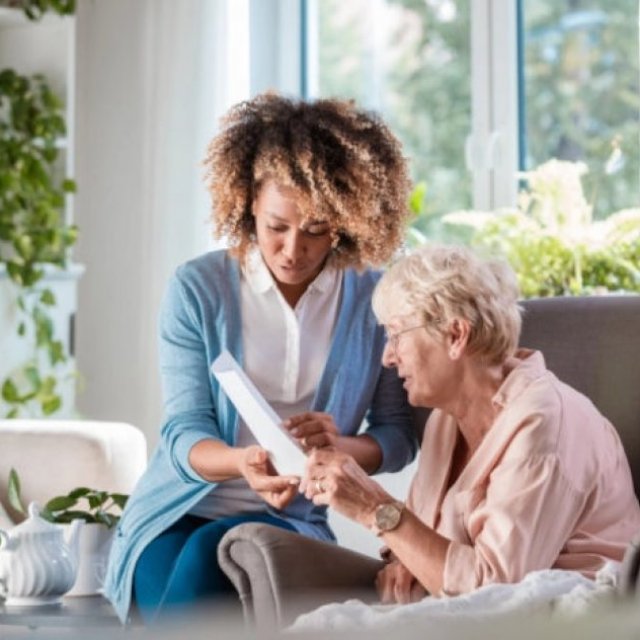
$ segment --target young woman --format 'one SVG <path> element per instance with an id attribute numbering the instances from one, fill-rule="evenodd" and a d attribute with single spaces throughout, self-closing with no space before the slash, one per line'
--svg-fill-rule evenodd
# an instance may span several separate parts
<path id="1" fill-rule="evenodd" d="M 380 365 L 385 339 L 370 310 L 371 293 L 380 275 L 367 267 L 387 262 L 402 240 L 409 183 L 399 143 L 379 118 L 340 100 L 321 100 L 309 103 L 266 94 L 231 108 L 212 143 L 206 160 L 215 231 L 229 240 L 231 249 L 208 253 L 180 267 L 170 282 L 160 318 L 160 355 L 166 417 L 160 442 L 121 519 L 111 553 L 104 592 L 124 621 L 133 598 L 145 622 L 213 597 L 232 588 L 217 565 L 217 546 L 224 532 L 244 521 L 263 521 L 321 539 L 332 540 L 324 507 L 317 507 L 298 492 L 298 478 L 278 476 L 208 369 L 224 348 L 232 353 L 304 449 L 334 447 L 352 456 L 366 473 L 398 470 L 412 459 L 416 450 L 409 407 L 398 375 Z M 357 434 L 365 418 L 367 429 Z"/>

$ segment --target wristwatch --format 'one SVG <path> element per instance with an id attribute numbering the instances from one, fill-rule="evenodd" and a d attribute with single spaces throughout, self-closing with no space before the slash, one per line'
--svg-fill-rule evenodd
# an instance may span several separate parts
<path id="1" fill-rule="evenodd" d="M 386 532 L 392 531 L 400 524 L 403 512 L 405 507 L 404 503 L 397 501 L 384 503 L 377 506 L 374 513 L 374 520 L 371 529 L 375 535 L 379 536 Z"/>

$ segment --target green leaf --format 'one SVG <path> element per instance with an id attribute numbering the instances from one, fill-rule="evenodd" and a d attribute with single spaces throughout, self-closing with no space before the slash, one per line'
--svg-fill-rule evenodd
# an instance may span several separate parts
<path id="1" fill-rule="evenodd" d="M 99 507 L 105 503 L 109 496 L 108 492 L 104 491 L 96 491 L 91 494 L 87 495 L 88 501 L 91 508 L 94 509 Z"/>
<path id="2" fill-rule="evenodd" d="M 54 366 L 59 363 L 65 362 L 67 358 L 64 349 L 64 347 L 61 341 L 53 341 L 49 346 L 49 351 L 50 361 L 53 367 Z"/>
<path id="3" fill-rule="evenodd" d="M 8 499 L 11 506 L 20 513 L 26 515 L 26 510 L 22 504 L 21 493 L 21 489 L 19 477 L 15 469 L 11 468 L 9 475 L 9 478 L 7 490 Z"/>
<path id="4" fill-rule="evenodd" d="M 15 384 L 12 379 L 8 378 L 5 381 L 2 387 L 2 397 L 6 402 L 11 403 L 19 402 L 19 393 L 17 388 Z"/>
<path id="5" fill-rule="evenodd" d="M 66 511 L 62 513 L 54 515 L 55 521 L 59 523 L 69 523 L 76 519 L 81 519 L 88 523 L 92 523 L 97 521 L 95 517 L 91 514 L 84 511 L 73 510 L 71 511 Z"/>
<path id="6" fill-rule="evenodd" d="M 19 336 L 23 337 L 25 335 L 26 331 L 26 326 L 25 322 L 20 322 L 18 326 L 17 332 Z"/>
<path id="7" fill-rule="evenodd" d="M 49 289 L 45 289 L 40 296 L 40 302 L 45 305 L 52 306 L 56 304 L 56 299 L 54 293 Z"/>
<path id="8" fill-rule="evenodd" d="M 29 260 L 33 256 L 34 250 L 34 246 L 32 237 L 28 235 L 24 234 L 16 238 L 15 237 L 13 244 L 18 254 L 25 260 Z"/>
<path id="9" fill-rule="evenodd" d="M 91 489 L 84 487 L 78 487 L 70 492 L 68 495 L 72 498 L 77 500 L 78 499 L 82 497 L 84 497 L 91 492 Z"/>
<path id="10" fill-rule="evenodd" d="M 60 408 L 62 403 L 61 399 L 58 395 L 53 397 L 50 397 L 41 403 L 41 407 L 44 415 L 47 416 L 52 414 Z"/>
<path id="11" fill-rule="evenodd" d="M 113 493 L 113 494 L 109 495 L 114 502 L 120 509 L 124 509 L 129 497 L 128 495 L 124 494 Z"/>
<path id="12" fill-rule="evenodd" d="M 35 390 L 39 390 L 41 386 L 41 378 L 39 372 L 38 367 L 34 365 L 30 365 L 24 368 L 24 372 L 25 376 Z"/>
<path id="13" fill-rule="evenodd" d="M 58 496 L 53 498 L 46 503 L 44 508 L 53 513 L 66 510 L 76 505 L 77 499 L 73 498 L 69 495 L 65 496 Z"/>
<path id="14" fill-rule="evenodd" d="M 410 211 L 416 216 L 420 215 L 425 207 L 425 199 L 427 191 L 427 186 L 425 182 L 421 181 L 416 184 L 409 197 L 409 201 L 408 203 Z"/>

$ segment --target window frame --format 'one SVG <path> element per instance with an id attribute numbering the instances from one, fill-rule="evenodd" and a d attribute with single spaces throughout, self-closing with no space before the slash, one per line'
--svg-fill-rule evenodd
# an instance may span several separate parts
<path id="1" fill-rule="evenodd" d="M 519 96 L 520 50 L 518 40 L 518 27 L 521 14 L 520 0 L 474 0 L 470 3 L 471 19 L 471 129 L 465 143 L 465 161 L 473 186 L 473 208 L 487 210 L 515 205 L 520 165 L 521 103 Z M 307 98 L 317 95 L 316 72 L 318 61 L 317 14 L 319 0 L 250 0 L 251 26 L 251 93 L 273 88 L 289 94 Z M 269 43 L 275 43 L 274 52 L 269 53 Z"/>

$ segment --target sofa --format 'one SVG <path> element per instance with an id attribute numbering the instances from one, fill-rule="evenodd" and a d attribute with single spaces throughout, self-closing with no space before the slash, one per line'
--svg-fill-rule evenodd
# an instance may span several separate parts
<path id="1" fill-rule="evenodd" d="M 640 488 L 640 295 L 605 295 L 585 298 L 569 297 L 536 299 L 523 302 L 524 318 L 520 345 L 543 351 L 548 367 L 560 378 L 588 396 L 605 416 L 616 426 L 629 459 L 637 495 Z M 219 563 L 238 592 L 246 622 L 261 630 L 281 628 L 291 623 L 298 614 L 324 604 L 356 597 L 371 602 L 377 600 L 372 581 L 381 567 L 381 561 L 339 546 L 314 540 L 264 524 L 250 523 L 235 527 L 224 536 L 219 548 Z M 418 434 L 420 438 L 425 414 L 417 412 Z M 636 578 L 623 580 L 627 590 L 633 590 Z M 639 562 L 634 560 L 627 564 L 637 572 Z"/>

